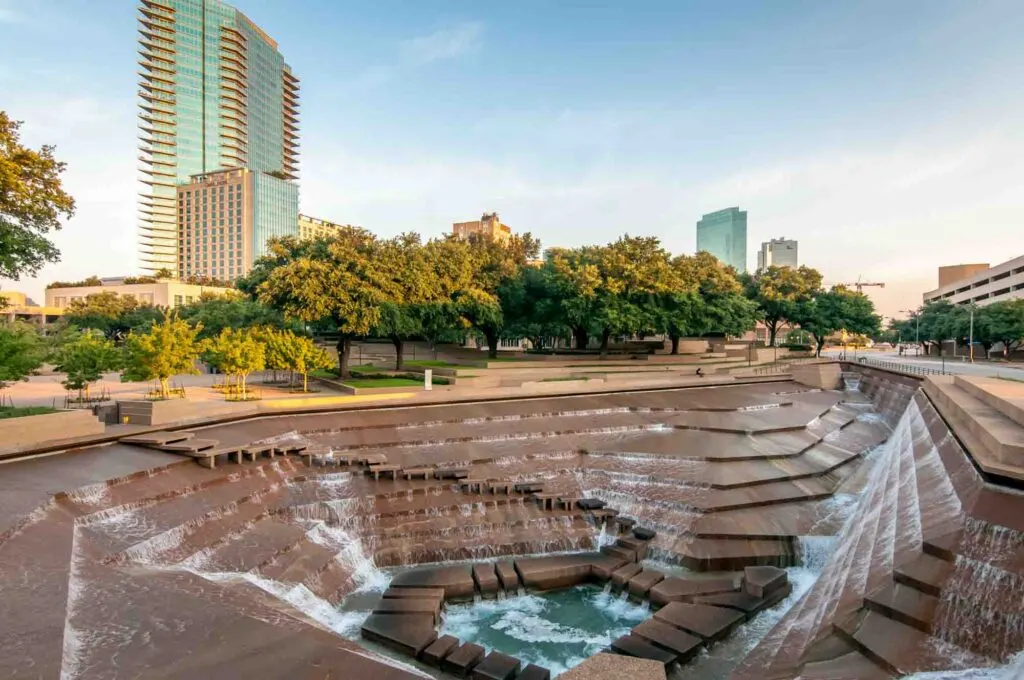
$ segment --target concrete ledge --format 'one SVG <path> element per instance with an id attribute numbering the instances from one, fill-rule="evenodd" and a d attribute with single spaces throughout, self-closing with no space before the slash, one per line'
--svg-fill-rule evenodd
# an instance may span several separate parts
<path id="1" fill-rule="evenodd" d="M 962 389 L 975 398 L 998 411 L 1022 427 L 1024 427 L 1024 384 L 1013 381 L 969 376 L 954 376 L 954 384 Z"/>
<path id="2" fill-rule="evenodd" d="M 842 388 L 842 379 L 840 365 L 834 362 L 820 363 L 797 364 L 790 366 L 790 372 L 794 381 L 807 386 L 827 390 L 837 390 Z"/>
<path id="3" fill-rule="evenodd" d="M 119 415 L 119 423 L 124 424 L 158 426 L 183 424 L 198 420 L 203 420 L 222 415 L 233 415 L 255 410 L 254 402 L 214 402 L 206 401 L 198 402 L 185 399 L 171 399 L 173 400 L 154 401 L 142 400 L 118 401 Z"/>
<path id="4" fill-rule="evenodd" d="M 9 453 L 15 453 L 26 448 L 47 445 L 66 440 L 74 440 L 78 438 L 105 434 L 106 426 L 88 410 L 73 410 L 54 413 L 12 418 L 0 419 L 0 456 Z"/>

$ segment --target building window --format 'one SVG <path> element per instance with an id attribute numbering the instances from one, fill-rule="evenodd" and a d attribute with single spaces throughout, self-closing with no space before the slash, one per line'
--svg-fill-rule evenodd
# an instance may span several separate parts
<path id="1" fill-rule="evenodd" d="M 175 295 L 174 298 L 174 307 L 178 307 L 182 306 L 183 298 L 181 295 Z"/>

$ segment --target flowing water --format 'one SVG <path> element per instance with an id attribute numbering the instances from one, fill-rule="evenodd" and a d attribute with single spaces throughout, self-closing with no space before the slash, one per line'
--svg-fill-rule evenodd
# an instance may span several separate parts
<path id="1" fill-rule="evenodd" d="M 587 658 L 607 648 L 611 642 L 651 615 L 649 605 L 636 603 L 594 586 L 578 586 L 570 589 L 510 597 L 503 600 L 486 600 L 476 603 L 448 605 L 440 634 L 447 634 L 516 656 L 525 663 L 534 663 L 547 668 L 555 675 L 581 663 Z"/>

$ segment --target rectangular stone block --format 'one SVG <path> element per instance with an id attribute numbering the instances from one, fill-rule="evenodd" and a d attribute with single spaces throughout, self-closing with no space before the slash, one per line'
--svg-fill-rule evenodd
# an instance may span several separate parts
<path id="1" fill-rule="evenodd" d="M 517 678 L 517 680 L 550 680 L 551 676 L 548 669 L 532 664 L 525 667 Z"/>
<path id="2" fill-rule="evenodd" d="M 685 579 L 677 577 L 668 577 L 651 588 L 649 595 L 652 605 L 663 606 L 671 602 L 690 601 L 699 596 L 736 592 L 740 586 L 735 578 Z"/>
<path id="3" fill-rule="evenodd" d="M 510 593 L 516 593 L 520 585 L 520 580 L 514 566 L 511 562 L 499 562 L 495 564 L 495 571 L 503 588 Z"/>
<path id="4" fill-rule="evenodd" d="M 785 585 L 788 581 L 787 573 L 780 568 L 768 566 L 754 566 L 744 568 L 743 584 L 744 590 L 753 596 L 763 598 L 769 595 Z"/>
<path id="5" fill-rule="evenodd" d="M 466 566 L 440 566 L 420 568 L 403 572 L 395 576 L 391 583 L 392 587 L 398 587 L 409 588 L 414 587 L 443 588 L 446 600 L 458 600 L 471 599 L 474 593 L 474 583 L 470 568 Z"/>
<path id="6" fill-rule="evenodd" d="M 449 635 L 445 635 L 440 637 L 423 651 L 421 657 L 424 662 L 431 666 L 440 668 L 445 658 L 455 649 L 460 645 L 460 641 L 456 637 Z"/>
<path id="7" fill-rule="evenodd" d="M 654 619 L 649 619 L 632 628 L 632 634 L 643 638 L 676 654 L 680 663 L 687 661 L 699 652 L 703 644 L 701 639 L 669 625 Z"/>
<path id="8" fill-rule="evenodd" d="M 438 588 L 424 587 L 420 588 L 406 587 L 389 587 L 382 596 L 385 599 L 415 598 L 420 599 L 435 600 L 440 603 L 444 601 L 445 596 L 445 592 L 444 588 Z"/>
<path id="9" fill-rule="evenodd" d="M 429 614 L 415 614 L 393 615 L 371 614 L 364 622 L 361 629 L 362 636 L 404 654 L 415 657 L 420 655 L 426 648 L 436 640 L 437 634 L 434 628 L 434 617 Z"/>
<path id="10" fill-rule="evenodd" d="M 450 653 L 442 663 L 442 669 L 449 673 L 461 677 L 467 677 L 472 670 L 485 657 L 485 650 L 482 646 L 472 643 L 464 643 L 458 648 Z"/>
<path id="11" fill-rule="evenodd" d="M 612 572 L 611 580 L 614 587 L 623 588 L 631 579 L 642 571 L 642 567 L 636 563 L 629 563 Z"/>
<path id="12" fill-rule="evenodd" d="M 382 598 L 374 605 L 373 614 L 389 614 L 393 615 L 408 614 L 429 614 L 434 617 L 434 625 L 438 624 L 440 620 L 440 603 L 434 600 L 427 599 L 413 598 L 386 599 Z"/>
<path id="13" fill-rule="evenodd" d="M 698 636 L 707 641 L 715 641 L 726 637 L 734 628 L 745 620 L 743 613 L 731 609 L 706 605 L 687 603 L 674 602 L 667 605 L 655 613 L 654 618 L 657 620 Z"/>
<path id="14" fill-rule="evenodd" d="M 636 552 L 620 546 L 616 546 L 601 546 L 600 551 L 604 554 L 620 558 L 626 562 L 637 562 L 637 557 Z"/>
<path id="15" fill-rule="evenodd" d="M 471 679 L 476 680 L 513 680 L 521 665 L 520 660 L 497 651 L 492 651 L 471 671 Z"/>
<path id="16" fill-rule="evenodd" d="M 500 584 L 493 564 L 482 564 L 472 566 L 472 576 L 478 590 L 482 596 L 492 598 L 497 596 Z"/>
<path id="17" fill-rule="evenodd" d="M 571 587 L 585 582 L 590 579 L 592 568 L 591 560 L 575 555 L 517 559 L 514 566 L 523 585 L 527 587 L 542 590 Z"/>
<path id="18" fill-rule="evenodd" d="M 631 596 L 641 599 L 647 595 L 651 588 L 657 584 L 665 578 L 663 573 L 651 570 L 643 570 L 628 582 L 628 590 Z"/>
<path id="19" fill-rule="evenodd" d="M 657 661 L 663 664 L 666 668 L 676 662 L 678 655 L 656 646 L 637 636 L 629 634 L 617 639 L 611 643 L 611 649 L 619 654 Z"/>

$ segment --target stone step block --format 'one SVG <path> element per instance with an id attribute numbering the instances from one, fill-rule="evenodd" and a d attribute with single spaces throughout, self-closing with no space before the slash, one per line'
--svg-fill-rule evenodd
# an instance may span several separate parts
<path id="1" fill-rule="evenodd" d="M 619 654 L 661 662 L 666 669 L 677 661 L 677 655 L 662 648 L 654 645 L 639 636 L 628 634 L 617 639 L 611 643 L 611 649 Z"/>
<path id="2" fill-rule="evenodd" d="M 927 633 L 932 631 L 932 621 L 939 603 L 939 599 L 911 587 L 894 583 L 890 583 L 869 595 L 865 600 L 864 605 L 868 609 Z"/>
<path id="3" fill-rule="evenodd" d="M 647 595 L 651 588 L 661 582 L 666 577 L 663 573 L 652 570 L 643 570 L 629 581 L 627 587 L 630 595 L 641 599 Z"/>
<path id="4" fill-rule="evenodd" d="M 377 642 L 389 648 L 409 656 L 417 657 L 438 638 L 434 626 L 434 617 L 429 614 L 409 614 L 395 615 L 371 614 L 364 622 L 361 628 L 361 633 L 364 638 Z"/>
<path id="5" fill-rule="evenodd" d="M 701 596 L 705 596 L 736 592 L 739 588 L 738 577 L 727 577 L 700 579 L 694 579 L 674 577 L 668 577 L 651 588 L 649 595 L 652 605 L 663 606 L 673 602 L 682 602 L 691 601 Z"/>
<path id="6" fill-rule="evenodd" d="M 770 566 L 753 566 L 744 568 L 743 583 L 744 590 L 755 597 L 764 598 L 785 585 L 788 581 L 787 573 L 782 569 Z"/>
<path id="7" fill-rule="evenodd" d="M 460 645 L 459 639 L 450 635 L 443 635 L 422 651 L 421 658 L 424 662 L 433 667 L 440 668 L 445 658 L 455 649 Z"/>
<path id="8" fill-rule="evenodd" d="M 632 628 L 632 635 L 641 637 L 652 643 L 669 651 L 676 655 L 679 662 L 684 663 L 698 653 L 704 644 L 701 638 L 689 634 L 673 626 L 654 619 L 649 619 Z"/>
<path id="9" fill-rule="evenodd" d="M 895 582 L 911 587 L 937 598 L 953 571 L 953 565 L 948 561 L 923 553 L 914 560 L 895 569 L 893 578 Z"/>
<path id="10" fill-rule="evenodd" d="M 745 620 L 744 613 L 723 607 L 688 603 L 674 602 L 667 605 L 655 613 L 654 618 L 665 623 L 697 636 L 707 641 L 717 641 L 727 636 L 734 628 Z"/>
<path id="11" fill-rule="evenodd" d="M 460 677 L 467 677 L 470 673 L 485 657 L 485 650 L 482 646 L 472 643 L 463 643 L 460 647 L 449 653 L 442 663 L 442 669 L 447 672 Z"/>
<path id="12" fill-rule="evenodd" d="M 522 662 L 515 658 L 497 651 L 491 651 L 471 672 L 471 679 L 476 680 L 514 680 Z"/>

